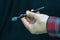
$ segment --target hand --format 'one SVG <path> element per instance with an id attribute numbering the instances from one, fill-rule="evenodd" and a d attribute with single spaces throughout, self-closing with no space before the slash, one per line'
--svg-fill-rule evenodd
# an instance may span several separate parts
<path id="1" fill-rule="evenodd" d="M 49 16 L 44 14 L 40 14 L 39 12 L 34 13 L 30 11 L 26 11 L 27 17 L 25 17 L 21 18 L 22 21 L 26 28 L 33 34 L 38 34 L 47 33 L 46 24 L 47 20 Z"/>

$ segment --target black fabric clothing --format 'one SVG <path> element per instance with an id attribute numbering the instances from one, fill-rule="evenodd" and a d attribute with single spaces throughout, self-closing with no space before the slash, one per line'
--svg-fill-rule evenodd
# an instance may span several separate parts
<path id="1" fill-rule="evenodd" d="M 59 15 L 60 11 L 60 0 L 0 0 L 0 40 L 55 40 L 55 39 L 51 37 L 47 34 L 33 35 L 25 28 L 20 19 L 19 18 L 16 22 L 12 22 L 11 19 L 12 17 L 17 16 L 18 16 L 23 13 L 27 10 L 36 9 L 43 6 L 46 7 L 42 10 L 41 11 L 41 12 L 50 16 L 59 16 L 60 18 L 60 13 Z"/>

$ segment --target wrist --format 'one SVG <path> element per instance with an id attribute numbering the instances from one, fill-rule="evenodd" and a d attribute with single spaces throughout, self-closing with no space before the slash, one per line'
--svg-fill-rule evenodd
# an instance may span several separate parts
<path id="1" fill-rule="evenodd" d="M 49 16 L 46 16 L 45 21 L 45 30 L 46 28 L 45 32 L 45 33 L 49 33 L 47 31 L 47 29 L 46 25 L 47 27 L 47 23 Z"/>
<path id="2" fill-rule="evenodd" d="M 46 24 L 49 17 L 48 15 L 42 14 L 41 15 L 41 20 L 40 20 L 42 23 L 42 27 L 44 27 L 43 30 L 44 30 L 43 33 L 47 33 L 47 26 L 46 28 L 47 25 Z"/>

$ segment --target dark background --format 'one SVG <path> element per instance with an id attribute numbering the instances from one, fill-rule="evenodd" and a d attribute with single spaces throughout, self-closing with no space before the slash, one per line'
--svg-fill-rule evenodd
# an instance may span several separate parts
<path id="1" fill-rule="evenodd" d="M 47 34 L 35 35 L 33 35 L 25 28 L 20 19 L 15 22 L 12 22 L 11 19 L 13 16 L 19 16 L 22 12 L 23 14 L 26 10 L 35 9 L 36 9 L 43 6 L 46 8 L 40 11 L 43 12 L 43 13 L 48 15 L 51 16 L 56 16 L 60 17 L 60 13 L 59 15 L 60 11 L 60 1 L 58 0 L 0 0 L 0 40 L 54 40 L 56 39 L 51 37 Z"/>

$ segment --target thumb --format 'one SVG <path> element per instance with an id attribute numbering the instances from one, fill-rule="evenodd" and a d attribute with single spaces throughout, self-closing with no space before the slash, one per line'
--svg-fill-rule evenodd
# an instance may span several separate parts
<path id="1" fill-rule="evenodd" d="M 26 11 L 27 16 L 33 18 L 37 19 L 37 17 L 36 13 L 30 11 Z"/>

